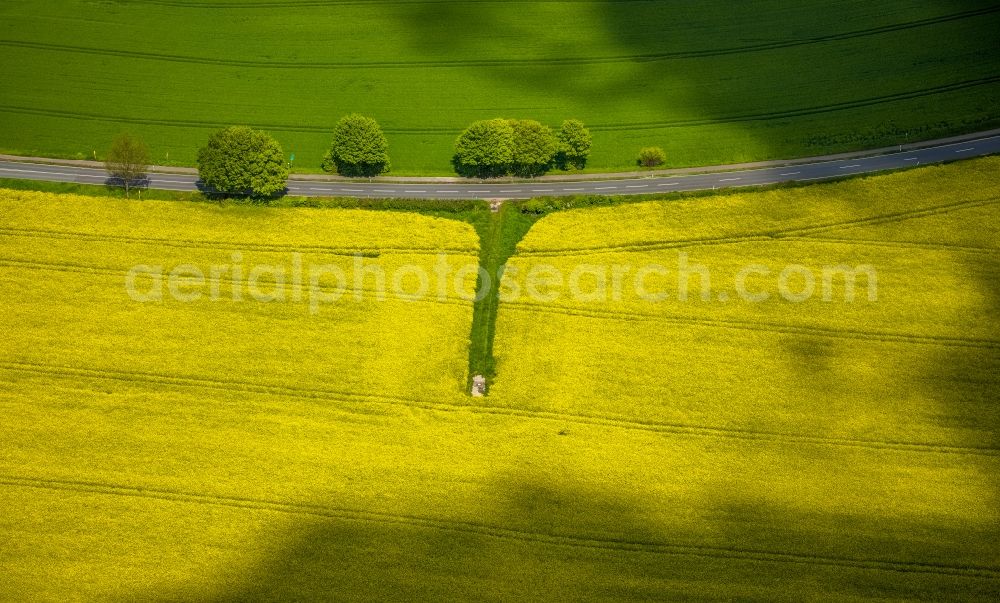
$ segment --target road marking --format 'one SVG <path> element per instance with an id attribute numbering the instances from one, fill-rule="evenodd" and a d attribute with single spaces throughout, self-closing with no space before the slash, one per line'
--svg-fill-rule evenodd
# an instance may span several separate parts
<path id="1" fill-rule="evenodd" d="M 563 191 L 570 191 L 574 192 L 579 191 L 583 191 L 586 189 L 582 188 L 564 188 Z"/>
<path id="2" fill-rule="evenodd" d="M 420 194 L 424 192 L 425 191 L 419 190 L 405 190 L 404 193 L 415 194 Z"/>
<path id="3" fill-rule="evenodd" d="M 915 157 L 911 157 L 909 158 L 904 158 L 904 161 L 916 161 L 919 159 Z"/>
<path id="4" fill-rule="evenodd" d="M 531 192 L 541 193 L 552 192 L 552 190 L 550 189 L 532 189 Z"/>
<path id="5" fill-rule="evenodd" d="M 349 192 L 356 193 L 360 192 L 362 193 L 366 191 L 363 189 L 341 189 L 340 188 L 341 192 Z"/>
<path id="6" fill-rule="evenodd" d="M 329 192 L 329 189 L 321 188 L 307 188 L 306 190 L 314 192 Z"/>
<path id="7" fill-rule="evenodd" d="M 857 168 L 862 166 L 859 164 L 851 164 L 853 165 L 841 166 L 840 165 L 840 169 L 844 169 Z"/>
<path id="8" fill-rule="evenodd" d="M 44 171 L 42 170 L 29 170 L 9 168 L 0 168 L 0 171 L 16 172 L 21 173 L 30 173 L 41 174 L 51 176 L 80 177 L 87 177 L 98 178 L 103 177 L 98 175 L 65 173 Z"/>
<path id="9" fill-rule="evenodd" d="M 470 190 L 467 192 L 472 193 L 487 193 L 491 191 L 487 190 Z"/>
<path id="10" fill-rule="evenodd" d="M 381 189 L 373 189 L 372 193 L 373 192 L 376 193 L 387 194 L 391 194 L 395 192 L 396 191 Z"/>
<path id="11" fill-rule="evenodd" d="M 726 179 L 721 179 L 720 182 L 725 182 L 738 181 L 742 179 L 740 178 L 728 178 Z"/>
<path id="12" fill-rule="evenodd" d="M 518 193 L 523 192 L 519 189 L 504 189 L 497 192 L 506 193 Z"/>
<path id="13" fill-rule="evenodd" d="M 646 188 L 649 186 L 647 185 L 627 185 L 626 188 L 633 189 L 637 189 Z"/>
<path id="14" fill-rule="evenodd" d="M 797 171 L 795 172 L 791 172 L 778 174 L 781 176 L 788 176 L 797 175 L 801 173 L 802 172 Z"/>
<path id="15" fill-rule="evenodd" d="M 596 187 L 592 190 L 616 190 L 619 188 L 617 187 L 614 186 L 610 187 Z"/>
<path id="16" fill-rule="evenodd" d="M 678 185 L 680 183 L 676 182 L 668 182 L 666 183 L 660 183 L 656 185 L 661 187 Z"/>
<path id="17" fill-rule="evenodd" d="M 974 150 L 974 147 L 969 147 L 971 148 L 959 149 L 961 150 L 956 150 L 955 153 L 960 153 Z"/>

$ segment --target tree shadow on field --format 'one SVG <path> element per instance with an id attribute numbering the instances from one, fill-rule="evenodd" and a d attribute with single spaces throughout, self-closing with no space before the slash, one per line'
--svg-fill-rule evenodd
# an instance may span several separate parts
<path id="1" fill-rule="evenodd" d="M 830 526 L 847 525 L 859 518 L 810 515 L 796 510 L 771 508 L 735 489 L 721 489 L 705 500 L 703 509 L 675 509 L 680 514 L 700 511 L 695 528 L 663 527 L 648 518 L 651 509 L 670 517 L 671 501 L 648 500 L 637 506 L 633 498 L 516 481 L 498 485 L 501 504 L 479 509 L 476 518 L 423 520 L 401 517 L 377 520 L 303 519 L 285 549 L 274 552 L 248 575 L 232 576 L 234 582 L 250 585 L 215 599 L 216 603 L 275 600 L 440 601 L 720 599 L 795 600 L 834 596 L 884 596 L 915 597 L 933 591 L 939 599 L 988 600 L 990 593 L 1000 592 L 1000 576 L 989 578 L 883 571 L 869 563 L 853 568 L 849 560 L 890 557 L 901 552 L 870 548 L 873 538 L 856 537 L 856 548 L 842 546 L 853 534 L 830 532 Z M 882 527 L 886 534 L 927 534 L 932 524 L 892 522 Z M 909 539 L 915 548 L 906 552 L 909 559 L 934 559 L 945 553 L 918 538 Z M 788 554 L 780 560 L 760 552 L 771 550 Z M 970 532 L 967 537 L 982 540 L 982 534 Z"/>
<path id="2" fill-rule="evenodd" d="M 273 194 L 264 196 L 256 195 L 249 191 L 242 193 L 229 193 L 220 191 L 199 179 L 195 184 L 196 189 L 207 199 L 222 204 L 229 200 L 257 205 L 266 205 L 273 201 L 276 201 L 288 195 L 289 191 L 287 186 Z"/>
<path id="3" fill-rule="evenodd" d="M 699 126 L 723 127 L 738 148 L 704 150 L 706 159 L 724 151 L 733 161 L 775 156 L 790 143 L 814 145 L 819 153 L 832 145 L 877 146 L 920 137 L 911 126 L 900 126 L 862 108 L 838 129 L 829 127 L 827 121 L 839 123 L 841 114 L 830 108 L 838 103 L 880 99 L 911 90 L 889 77 L 873 77 L 871 57 L 882 44 L 895 44 L 883 56 L 886 71 L 902 73 L 913 69 L 906 56 L 919 63 L 921 51 L 939 41 L 933 28 L 905 25 L 985 7 L 950 0 L 923 4 L 920 11 L 900 7 L 889 33 L 861 35 L 873 45 L 873 52 L 816 39 L 867 29 L 872 13 L 863 7 L 844 7 L 848 14 L 836 19 L 813 7 L 783 3 L 716 3 L 714 10 L 668 2 L 585 2 L 569 16 L 541 4 L 521 3 L 515 9 L 503 3 L 416 3 L 397 13 L 412 33 L 410 44 L 424 60 L 464 58 L 467 65 L 478 66 L 486 87 L 495 81 L 514 84 L 546 99 L 543 106 L 508 110 L 509 115 L 481 115 L 477 118 L 512 117 L 552 120 L 574 117 L 584 119 L 596 131 L 619 131 L 630 148 L 616 151 L 623 158 L 645 146 L 663 145 L 674 156 L 677 126 L 689 131 L 681 144 L 704 146 L 722 144 L 708 137 L 690 138 Z M 548 33 L 541 34 L 536 22 L 561 17 L 572 22 L 552 22 Z M 582 107 L 586 115 L 567 115 L 568 107 Z M 951 74 L 952 79 L 973 79 L 977 74 Z M 790 44 L 792 48 L 775 55 L 770 49 Z M 910 88 L 921 88 L 920 82 L 910 82 Z M 967 23 L 961 19 L 946 23 Z"/>

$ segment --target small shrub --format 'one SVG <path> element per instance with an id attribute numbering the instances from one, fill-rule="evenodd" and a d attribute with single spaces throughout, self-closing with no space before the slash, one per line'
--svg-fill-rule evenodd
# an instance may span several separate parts
<path id="1" fill-rule="evenodd" d="M 662 148 L 658 147 L 647 147 L 640 150 L 638 162 L 641 167 L 651 168 L 664 164 L 666 161 L 666 155 Z"/>

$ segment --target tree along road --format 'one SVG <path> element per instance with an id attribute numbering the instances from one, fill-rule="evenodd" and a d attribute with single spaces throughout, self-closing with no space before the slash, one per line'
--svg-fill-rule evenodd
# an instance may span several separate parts
<path id="1" fill-rule="evenodd" d="M 1000 153 L 1000 135 L 991 132 L 979 137 L 971 134 L 962 141 L 920 144 L 918 148 L 876 155 L 832 160 L 827 159 L 807 160 L 757 168 L 666 176 L 585 181 L 543 180 L 532 182 L 419 182 L 411 183 L 327 181 L 292 177 L 288 182 L 288 195 L 375 198 L 457 199 L 525 199 L 544 196 L 650 194 L 764 185 L 786 182 L 806 182 L 956 160 Z M 0 177 L 100 185 L 108 181 L 107 173 L 99 168 L 0 160 Z M 184 191 L 199 190 L 198 177 L 192 174 L 149 173 L 148 188 Z"/>

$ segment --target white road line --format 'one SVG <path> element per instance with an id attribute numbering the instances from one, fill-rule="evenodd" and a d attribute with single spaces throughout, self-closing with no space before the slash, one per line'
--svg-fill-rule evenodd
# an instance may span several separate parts
<path id="1" fill-rule="evenodd" d="M 349 192 L 356 193 L 360 192 L 362 193 L 366 191 L 363 189 L 340 189 L 341 192 Z"/>
<path id="2" fill-rule="evenodd" d="M 583 191 L 587 189 L 582 188 L 564 188 L 563 191 L 572 192 Z"/>
<path id="3" fill-rule="evenodd" d="M 417 194 L 422 193 L 425 191 L 419 190 L 405 190 L 404 193 L 413 194 Z"/>
<path id="4" fill-rule="evenodd" d="M 841 166 L 840 165 L 840 169 L 844 169 L 857 168 L 862 166 L 859 164 L 851 164 L 853 165 Z"/>
<path id="5" fill-rule="evenodd" d="M 720 182 L 725 182 L 738 181 L 742 179 L 740 178 L 727 178 L 725 179 L 721 179 Z"/>
<path id="6" fill-rule="evenodd" d="M 377 189 L 373 189 L 372 193 L 373 192 L 375 193 L 386 194 L 392 194 L 396 191 L 391 190 Z"/>
<path id="7" fill-rule="evenodd" d="M 795 172 L 790 172 L 778 174 L 781 176 L 788 176 L 797 175 L 801 173 L 802 172 L 797 171 Z"/>
<path id="8" fill-rule="evenodd" d="M 596 187 L 592 190 L 616 190 L 619 188 L 617 187 L 614 186 L 610 187 Z"/>
<path id="9" fill-rule="evenodd" d="M 470 190 L 467 192 L 472 193 L 488 193 L 491 191 L 487 190 Z"/>
<path id="10" fill-rule="evenodd" d="M 531 189 L 531 192 L 540 193 L 554 192 L 551 190 L 553 189 Z"/>
<path id="11" fill-rule="evenodd" d="M 308 188 L 304 190 L 306 190 L 314 192 L 330 192 L 329 189 L 323 188 Z"/>
<path id="12" fill-rule="evenodd" d="M 23 173 L 28 173 L 41 174 L 51 176 L 80 177 L 102 177 L 97 175 L 82 174 L 64 173 L 35 170 L 29 170 L 9 168 L 0 168 L 0 171 Z"/>
<path id="13" fill-rule="evenodd" d="M 960 150 L 956 150 L 955 153 L 960 153 L 974 150 L 973 146 L 969 148 L 961 149 Z"/>
<path id="14" fill-rule="evenodd" d="M 915 157 L 911 157 L 909 158 L 904 158 L 904 161 L 916 161 L 919 159 Z"/>
<path id="15" fill-rule="evenodd" d="M 506 193 L 518 193 L 523 192 L 519 189 L 505 189 L 497 192 Z"/>
<path id="16" fill-rule="evenodd" d="M 661 186 L 661 187 L 678 185 L 680 183 L 676 182 L 669 182 L 665 183 L 658 183 L 657 186 Z"/>
<path id="17" fill-rule="evenodd" d="M 646 188 L 650 185 L 627 185 L 626 188 L 633 189 L 637 189 Z"/>

